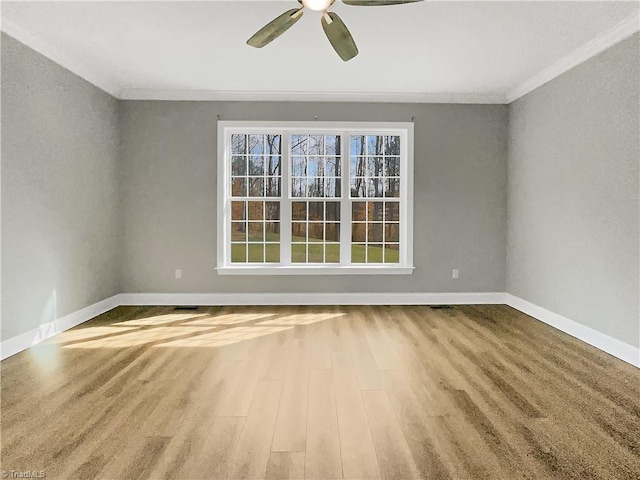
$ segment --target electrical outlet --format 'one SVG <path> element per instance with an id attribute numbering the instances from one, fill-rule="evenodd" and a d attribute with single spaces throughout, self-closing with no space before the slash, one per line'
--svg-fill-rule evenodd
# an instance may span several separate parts
<path id="1" fill-rule="evenodd" d="M 459 279 L 459 270 L 457 269 L 452 269 L 452 279 Z"/>
<path id="2" fill-rule="evenodd" d="M 182 270 L 180 269 L 176 269 L 175 272 L 175 279 L 182 279 Z"/>

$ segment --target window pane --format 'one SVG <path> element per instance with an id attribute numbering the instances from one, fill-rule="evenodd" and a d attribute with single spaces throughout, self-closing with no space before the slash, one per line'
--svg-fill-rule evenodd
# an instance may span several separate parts
<path id="1" fill-rule="evenodd" d="M 399 222 L 400 220 L 399 202 L 393 202 L 389 201 L 391 202 L 386 202 L 386 207 L 385 220 L 388 222 Z"/>
<path id="2" fill-rule="evenodd" d="M 265 202 L 265 216 L 266 220 L 276 221 L 280 221 L 280 202 Z"/>
<path id="3" fill-rule="evenodd" d="M 264 242 L 264 222 L 248 222 L 248 240 L 251 242 Z"/>
<path id="4" fill-rule="evenodd" d="M 341 197 L 341 179 L 337 178 L 325 178 L 325 196 L 331 198 Z"/>
<path id="5" fill-rule="evenodd" d="M 326 155 L 341 155 L 341 136 L 337 135 L 327 135 L 325 138 L 325 147 Z"/>
<path id="6" fill-rule="evenodd" d="M 351 197 L 355 197 L 364 198 L 367 196 L 366 189 L 366 179 L 362 177 L 356 177 L 351 179 Z"/>
<path id="7" fill-rule="evenodd" d="M 264 206 L 264 202 L 260 201 L 252 201 L 248 203 L 248 214 L 249 220 L 263 220 L 264 216 L 263 214 Z"/>
<path id="8" fill-rule="evenodd" d="M 281 176 L 281 156 L 267 156 L 266 159 L 266 176 Z"/>
<path id="9" fill-rule="evenodd" d="M 308 263 L 322 263 L 324 260 L 324 248 L 322 244 L 309 244 L 308 249 Z"/>
<path id="10" fill-rule="evenodd" d="M 291 140 L 291 145 L 292 155 L 307 155 L 307 135 L 292 135 Z"/>
<path id="11" fill-rule="evenodd" d="M 232 178 L 232 196 L 238 197 L 242 197 L 247 196 L 247 182 L 245 178 Z"/>
<path id="12" fill-rule="evenodd" d="M 232 176 L 242 176 L 246 175 L 246 171 L 247 157 L 243 156 L 234 156 L 232 160 Z"/>
<path id="13" fill-rule="evenodd" d="M 292 263 L 306 263 L 306 244 L 292 244 L 291 249 L 291 253 Z"/>
<path id="14" fill-rule="evenodd" d="M 263 197 L 265 192 L 264 191 L 264 178 L 249 178 L 249 184 L 248 197 Z"/>
<path id="15" fill-rule="evenodd" d="M 264 157 L 260 156 L 250 156 L 248 165 L 249 171 L 249 176 L 259 176 L 261 177 L 265 175 L 265 164 Z"/>
<path id="16" fill-rule="evenodd" d="M 308 141 L 308 153 L 311 155 L 324 155 L 324 137 L 321 135 L 310 135 Z"/>
<path id="17" fill-rule="evenodd" d="M 326 202 L 325 213 L 325 221 L 340 221 L 340 212 L 341 206 L 340 202 Z"/>
<path id="18" fill-rule="evenodd" d="M 320 198 L 324 197 L 324 193 L 325 183 L 323 177 L 314 177 L 316 178 L 308 177 L 308 197 L 313 198 Z"/>
<path id="19" fill-rule="evenodd" d="M 351 253 L 351 259 L 352 263 L 366 263 L 366 245 L 362 244 L 352 244 Z"/>
<path id="20" fill-rule="evenodd" d="M 400 183 L 399 179 L 395 178 L 390 178 L 385 181 L 385 196 L 388 197 L 398 198 L 400 195 Z"/>
<path id="21" fill-rule="evenodd" d="M 383 249 L 381 244 L 369 244 L 367 248 L 367 263 L 383 263 Z"/>
<path id="22" fill-rule="evenodd" d="M 267 222 L 265 225 L 265 242 L 280 242 L 280 222 Z"/>
<path id="23" fill-rule="evenodd" d="M 239 201 L 232 201 L 231 204 L 232 220 L 246 220 L 246 202 Z"/>
<path id="24" fill-rule="evenodd" d="M 308 171 L 307 173 L 309 177 L 321 177 L 325 176 L 324 165 L 325 163 L 323 157 L 309 157 L 307 161 L 307 167 Z"/>
<path id="25" fill-rule="evenodd" d="M 385 139 L 385 155 L 393 155 L 400 156 L 400 136 L 386 136 Z"/>
<path id="26" fill-rule="evenodd" d="M 340 244 L 329 244 L 325 246 L 325 263 L 340 263 Z"/>
<path id="27" fill-rule="evenodd" d="M 297 177 L 302 177 L 307 175 L 307 158 L 302 156 L 292 156 L 292 176 Z"/>
<path id="28" fill-rule="evenodd" d="M 246 244 L 242 243 L 243 244 L 231 244 L 231 259 L 232 263 L 246 263 Z"/>
<path id="29" fill-rule="evenodd" d="M 309 223 L 308 226 L 308 240 L 310 243 L 313 242 L 315 243 L 324 241 L 324 223 Z"/>
<path id="30" fill-rule="evenodd" d="M 292 220 L 297 221 L 307 221 L 307 202 L 292 202 Z"/>
<path id="31" fill-rule="evenodd" d="M 358 157 L 351 157 L 351 171 L 350 173 L 351 177 L 364 177 L 366 173 L 366 157 L 356 156 Z"/>
<path id="32" fill-rule="evenodd" d="M 367 206 L 366 202 L 358 202 L 352 202 L 352 221 L 366 221 L 366 210 Z"/>
<path id="33" fill-rule="evenodd" d="M 281 148 L 281 135 L 266 135 L 266 155 L 278 155 L 282 153 Z"/>
<path id="34" fill-rule="evenodd" d="M 307 224 L 299 222 L 292 222 L 292 242 L 306 242 Z"/>
<path id="35" fill-rule="evenodd" d="M 232 242 L 245 242 L 247 237 L 247 226 L 246 222 L 232 222 Z"/>
<path id="36" fill-rule="evenodd" d="M 325 226 L 325 242 L 340 242 L 340 223 L 326 223 Z"/>
<path id="37" fill-rule="evenodd" d="M 366 242 L 367 228 L 367 223 L 352 223 L 352 242 Z"/>
<path id="38" fill-rule="evenodd" d="M 375 135 L 367 135 L 367 155 L 371 156 L 376 155 L 382 155 L 383 151 L 383 142 L 382 137 Z"/>
<path id="39" fill-rule="evenodd" d="M 292 197 L 307 197 L 307 178 L 292 178 Z"/>
<path id="40" fill-rule="evenodd" d="M 366 177 L 379 177 L 383 176 L 383 169 L 384 163 L 382 157 L 367 157 L 366 168 Z"/>
<path id="41" fill-rule="evenodd" d="M 264 262 L 264 244 L 248 244 L 248 263 L 260 263 Z"/>
<path id="42" fill-rule="evenodd" d="M 377 243 L 383 243 L 383 223 L 368 223 L 368 234 L 367 241 L 370 243 L 374 242 Z"/>
<path id="43" fill-rule="evenodd" d="M 384 256 L 385 254 L 384 263 L 399 263 L 400 259 L 399 256 L 399 244 L 394 244 L 392 245 L 385 245 L 385 249 Z"/>
<path id="44" fill-rule="evenodd" d="M 233 134 L 231 137 L 231 151 L 232 155 L 239 154 L 246 154 L 246 135 L 238 134 Z"/>
<path id="45" fill-rule="evenodd" d="M 264 135 L 249 135 L 248 148 L 248 154 L 260 155 L 264 154 Z"/>
<path id="46" fill-rule="evenodd" d="M 385 157 L 384 162 L 384 175 L 387 177 L 396 177 L 400 176 L 400 157 Z"/>
<path id="47" fill-rule="evenodd" d="M 324 216 L 325 202 L 308 202 L 308 221 L 324 221 Z"/>
<path id="48" fill-rule="evenodd" d="M 390 224 L 385 224 L 385 242 L 399 242 L 399 224 L 394 223 Z"/>
<path id="49" fill-rule="evenodd" d="M 385 184 L 383 178 L 369 178 L 368 181 L 367 192 L 367 196 L 372 198 L 379 197 L 383 197 Z"/>
<path id="50" fill-rule="evenodd" d="M 265 247 L 265 262 L 270 263 L 280 263 L 280 244 L 267 244 Z"/>
<path id="51" fill-rule="evenodd" d="M 384 206 L 384 202 L 368 202 L 368 220 L 374 222 L 379 222 L 383 221 Z"/>
<path id="52" fill-rule="evenodd" d="M 325 163 L 325 175 L 331 177 L 340 177 L 341 173 L 341 168 L 340 161 L 339 157 L 327 157 Z"/>
<path id="53" fill-rule="evenodd" d="M 280 176 L 275 178 L 267 178 L 266 187 L 266 192 L 265 197 L 281 197 L 281 180 Z"/>
<path id="54" fill-rule="evenodd" d="M 352 136 L 350 142 L 350 152 L 351 156 L 362 156 L 366 155 L 366 143 L 365 138 L 367 137 L 361 136 Z"/>

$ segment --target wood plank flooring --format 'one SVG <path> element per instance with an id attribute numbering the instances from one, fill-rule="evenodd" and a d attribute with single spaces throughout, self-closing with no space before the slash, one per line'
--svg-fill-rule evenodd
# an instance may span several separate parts
<path id="1" fill-rule="evenodd" d="M 505 306 L 460 306 L 442 310 L 427 307 L 202 307 L 192 312 L 165 307 L 120 307 L 1 363 L 1 469 L 19 471 L 45 471 L 48 479 L 439 479 L 640 479 L 640 370 Z"/>

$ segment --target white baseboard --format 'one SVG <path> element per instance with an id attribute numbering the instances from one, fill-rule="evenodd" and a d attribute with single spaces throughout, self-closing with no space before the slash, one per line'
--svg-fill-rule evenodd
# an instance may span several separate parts
<path id="1" fill-rule="evenodd" d="M 498 292 L 488 292 L 486 293 L 283 293 L 251 293 L 217 294 L 213 293 L 191 294 L 149 294 L 141 293 L 120 295 L 120 305 L 194 305 L 211 306 L 218 305 L 223 306 L 246 305 L 430 305 L 453 304 L 504 304 L 505 294 Z"/>
<path id="2" fill-rule="evenodd" d="M 54 320 L 41 325 L 41 326 L 1 342 L 0 345 L 0 359 L 4 359 L 29 348 L 57 334 L 74 327 L 112 309 L 119 306 L 119 295 L 115 295 L 106 299 Z"/>
<path id="3" fill-rule="evenodd" d="M 505 294 L 506 300 L 506 304 L 555 328 L 639 368 L 640 368 L 640 348 L 633 346 L 558 314 L 520 298 L 510 294 Z"/>

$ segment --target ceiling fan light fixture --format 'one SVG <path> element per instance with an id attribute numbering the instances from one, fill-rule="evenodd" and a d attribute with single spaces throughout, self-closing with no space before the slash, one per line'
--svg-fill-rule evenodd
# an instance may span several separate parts
<path id="1" fill-rule="evenodd" d="M 313 11 L 322 12 L 321 19 L 321 25 L 330 43 L 338 55 L 346 62 L 358 55 L 358 48 L 349 30 L 337 13 L 329 12 L 330 7 L 334 6 L 335 0 L 297 0 L 299 7 L 285 12 L 270 22 L 257 32 L 247 41 L 248 45 L 257 48 L 262 48 L 280 36 L 298 22 L 307 8 Z M 356 6 L 374 6 L 407 4 L 420 2 L 425 0 L 343 0 L 344 4 Z"/>
<path id="2" fill-rule="evenodd" d="M 331 0 L 302 0 L 303 5 L 311 10 L 316 11 L 324 11 L 332 5 L 333 1 Z"/>

